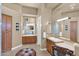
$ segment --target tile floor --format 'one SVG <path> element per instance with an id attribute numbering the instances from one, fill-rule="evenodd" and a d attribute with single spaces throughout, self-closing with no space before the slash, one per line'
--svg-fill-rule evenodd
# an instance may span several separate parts
<path id="1" fill-rule="evenodd" d="M 15 55 L 20 49 L 27 48 L 32 48 L 36 51 L 36 55 L 39 56 L 50 56 L 50 54 L 46 51 L 44 51 L 40 50 L 40 46 L 35 44 L 30 44 L 26 45 L 22 45 L 22 47 L 20 47 L 12 51 L 8 51 L 8 52 L 1 54 L 4 56 L 15 56 Z M 65 42 L 61 43 L 56 44 L 56 45 L 64 47 L 74 51 L 74 43 L 69 41 L 64 40 L 64 41 Z"/>
<path id="2" fill-rule="evenodd" d="M 8 52 L 2 54 L 2 56 L 15 56 L 15 55 L 20 49 L 25 48 L 32 48 L 36 51 L 36 55 L 39 56 L 50 56 L 50 54 L 46 51 L 44 51 L 40 50 L 40 46 L 34 44 L 31 44 L 27 45 L 23 45 L 23 46 L 16 49 L 12 51 L 8 51 Z"/>

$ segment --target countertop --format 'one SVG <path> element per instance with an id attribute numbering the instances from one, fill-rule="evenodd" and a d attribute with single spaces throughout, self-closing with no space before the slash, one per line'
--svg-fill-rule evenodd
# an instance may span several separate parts
<path id="1" fill-rule="evenodd" d="M 35 35 L 21 35 L 24 36 L 37 36 Z"/>
<path id="2" fill-rule="evenodd" d="M 58 43 L 65 42 L 63 40 L 58 38 L 52 37 L 48 37 L 46 38 L 52 41 L 53 42 Z"/>
<path id="3" fill-rule="evenodd" d="M 58 46 L 59 46 L 70 49 L 70 50 L 74 51 L 74 43 L 69 42 L 61 39 L 61 38 L 50 37 L 46 38 L 50 40 L 53 42 Z"/>

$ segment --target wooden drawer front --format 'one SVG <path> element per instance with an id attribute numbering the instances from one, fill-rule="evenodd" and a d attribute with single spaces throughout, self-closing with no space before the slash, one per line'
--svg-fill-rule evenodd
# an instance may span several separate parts
<path id="1" fill-rule="evenodd" d="M 26 36 L 22 37 L 22 43 L 25 44 L 30 44 L 28 43 L 32 44 L 30 43 L 36 43 L 37 39 L 37 37 L 35 36 Z"/>

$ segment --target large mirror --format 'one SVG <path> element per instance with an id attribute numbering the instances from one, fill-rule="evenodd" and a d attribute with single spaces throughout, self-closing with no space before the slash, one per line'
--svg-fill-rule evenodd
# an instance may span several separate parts
<path id="1" fill-rule="evenodd" d="M 23 35 L 35 35 L 35 23 L 36 25 L 35 19 L 37 18 L 28 16 L 23 16 Z"/>

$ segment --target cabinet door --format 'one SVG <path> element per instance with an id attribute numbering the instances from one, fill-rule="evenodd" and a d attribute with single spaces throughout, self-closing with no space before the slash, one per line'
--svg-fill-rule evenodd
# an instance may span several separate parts
<path id="1" fill-rule="evenodd" d="M 37 37 L 35 36 L 23 36 L 22 39 L 22 43 L 25 44 L 30 44 L 38 42 L 37 41 Z"/>
<path id="2" fill-rule="evenodd" d="M 12 38 L 12 17 L 4 14 L 2 14 L 2 52 L 5 52 L 11 50 L 12 44 L 12 40 L 11 42 Z"/>
<path id="3" fill-rule="evenodd" d="M 6 51 L 6 40 L 7 42 L 6 37 L 6 16 L 2 14 L 2 52 Z"/>
<path id="4" fill-rule="evenodd" d="M 12 44 L 12 17 L 11 16 L 7 16 L 7 20 L 6 27 L 6 36 L 7 42 L 6 40 L 7 47 L 7 51 L 10 50 L 11 50 Z"/>
<path id="5" fill-rule="evenodd" d="M 51 55 L 51 40 L 50 42 L 47 38 L 47 44 L 46 42 L 47 46 L 47 50 Z"/>
<path id="6" fill-rule="evenodd" d="M 48 39 L 45 40 L 47 41 L 46 44 L 47 50 L 52 56 L 53 51 L 52 46 L 56 44 Z"/>

